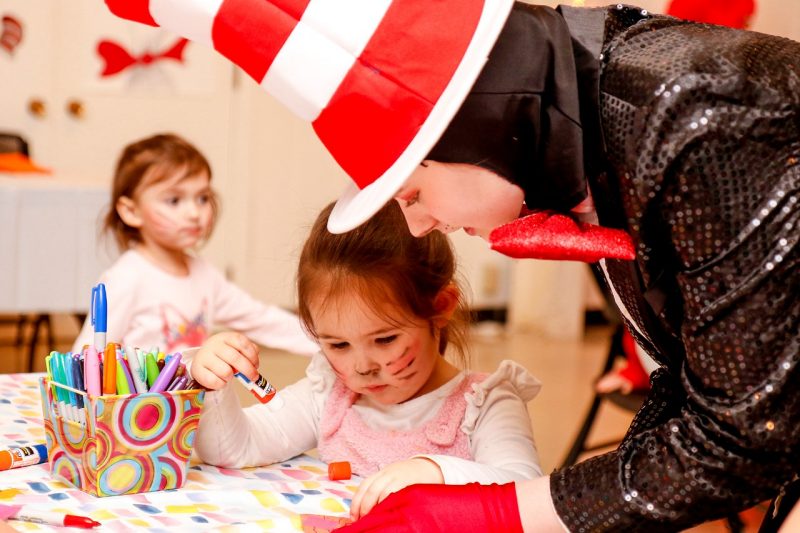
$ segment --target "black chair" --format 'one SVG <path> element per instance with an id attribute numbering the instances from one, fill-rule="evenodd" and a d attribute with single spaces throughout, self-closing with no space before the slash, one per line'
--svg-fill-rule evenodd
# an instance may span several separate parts
<path id="1" fill-rule="evenodd" d="M 588 443 L 589 437 L 601 406 L 605 402 L 609 402 L 631 413 L 636 413 L 642 405 L 646 396 L 646 392 L 635 391 L 628 394 L 617 392 L 605 393 L 595 392 L 591 404 L 575 438 L 561 466 L 562 468 L 577 463 L 582 454 L 607 448 L 617 445 L 622 440 L 622 436 L 616 439 L 590 445 Z M 622 339 L 625 327 L 620 323 L 615 325 L 610 341 L 609 347 L 604 364 L 598 379 L 611 371 L 617 358 L 625 356 L 622 346 Z"/>

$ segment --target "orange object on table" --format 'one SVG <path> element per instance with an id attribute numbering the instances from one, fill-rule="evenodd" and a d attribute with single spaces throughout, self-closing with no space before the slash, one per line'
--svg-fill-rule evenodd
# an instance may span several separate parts
<path id="1" fill-rule="evenodd" d="M 351 467 L 350 462 L 344 461 L 342 462 L 333 462 L 328 465 L 328 476 L 330 480 L 342 480 L 351 478 Z"/>
<path id="2" fill-rule="evenodd" d="M 0 171 L 9 172 L 25 172 L 52 173 L 49 168 L 42 167 L 33 162 L 28 156 L 18 152 L 13 152 L 9 153 L 4 153 L 0 154 Z"/>

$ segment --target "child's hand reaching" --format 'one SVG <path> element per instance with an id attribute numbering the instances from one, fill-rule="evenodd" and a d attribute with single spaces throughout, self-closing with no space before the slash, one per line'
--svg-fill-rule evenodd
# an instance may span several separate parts
<path id="1" fill-rule="evenodd" d="M 439 466 L 434 462 L 428 459 L 419 457 L 393 463 L 385 467 L 362 482 L 352 500 L 350 512 L 353 519 L 357 520 L 366 514 L 376 505 L 382 501 L 392 493 L 414 484 L 439 484 L 444 483 L 443 475 Z"/>
<path id="2" fill-rule="evenodd" d="M 240 372 L 255 382 L 258 376 L 259 352 L 258 347 L 244 335 L 234 332 L 224 332 L 209 337 L 193 357 L 191 367 L 191 376 L 199 384 L 209 389 L 216 390 L 221 389 L 233 376 L 235 372 Z"/>

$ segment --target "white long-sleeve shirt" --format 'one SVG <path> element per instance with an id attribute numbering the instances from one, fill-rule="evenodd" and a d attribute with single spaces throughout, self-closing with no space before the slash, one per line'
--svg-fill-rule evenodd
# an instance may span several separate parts
<path id="1" fill-rule="evenodd" d="M 221 272 L 202 257 L 190 257 L 188 276 L 176 276 L 160 269 L 135 250 L 128 250 L 122 254 L 112 266 L 102 274 L 99 281 L 105 284 L 108 304 L 107 341 L 149 350 L 158 346 L 164 353 L 172 353 L 193 346 L 200 346 L 214 328 L 222 327 L 243 333 L 258 344 L 302 354 L 316 353 L 320 348 L 303 331 L 297 316 L 276 306 L 263 304 L 223 277 Z M 71 350 L 76 353 L 85 345 L 93 342 L 93 329 L 88 316 Z"/>
<path id="2" fill-rule="evenodd" d="M 286 460 L 316 447 L 320 436 L 320 418 L 336 377 L 322 353 L 313 357 L 303 379 L 279 391 L 274 399 L 266 405 L 258 404 L 242 409 L 230 385 L 220 390 L 207 393 L 195 441 L 195 451 L 205 463 L 232 468 L 265 465 Z M 460 429 L 468 436 L 473 461 L 442 455 L 424 455 L 439 464 L 446 484 L 461 484 L 469 482 L 502 483 L 533 478 L 542 474 L 526 405 L 540 390 L 541 384 L 521 366 L 511 361 L 503 361 L 497 370 L 480 383 L 473 385 L 473 391 L 465 394 L 467 406 Z M 362 395 L 353 406 L 364 422 L 373 429 L 404 430 L 425 424 L 438 412 L 444 401 L 465 376 L 463 372 L 436 390 L 401 404 L 385 405 L 370 402 Z"/>

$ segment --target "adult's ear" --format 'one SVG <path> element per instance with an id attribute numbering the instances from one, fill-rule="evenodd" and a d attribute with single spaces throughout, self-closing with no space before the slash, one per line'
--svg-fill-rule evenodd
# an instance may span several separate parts
<path id="1" fill-rule="evenodd" d="M 136 204 L 132 199 L 126 196 L 122 196 L 117 200 L 115 208 L 119 216 L 126 225 L 135 228 L 141 228 L 143 221 Z"/>
<path id="2" fill-rule="evenodd" d="M 437 295 L 434 302 L 434 307 L 436 311 L 436 315 L 433 319 L 434 325 L 438 328 L 445 327 L 452 317 L 459 303 L 460 291 L 454 284 L 447 284 Z"/>

